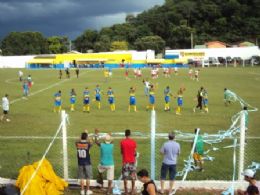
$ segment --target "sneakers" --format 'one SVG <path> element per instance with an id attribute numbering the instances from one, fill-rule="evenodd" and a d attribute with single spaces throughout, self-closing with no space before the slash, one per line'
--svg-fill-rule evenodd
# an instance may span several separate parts
<path id="1" fill-rule="evenodd" d="M 81 190 L 80 193 L 80 195 L 90 195 L 94 193 L 90 190 L 87 190 L 86 194 L 85 191 L 85 190 Z"/>
<path id="2" fill-rule="evenodd" d="M 86 193 L 86 195 L 90 195 L 94 193 L 90 190 L 89 189 Z"/>
<path id="3" fill-rule="evenodd" d="M 80 195 L 85 195 L 85 190 L 81 190 L 80 193 Z"/>

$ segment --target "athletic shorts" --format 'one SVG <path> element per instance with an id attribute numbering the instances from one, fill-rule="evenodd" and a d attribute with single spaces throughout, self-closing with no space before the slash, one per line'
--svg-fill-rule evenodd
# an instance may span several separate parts
<path id="1" fill-rule="evenodd" d="M 95 101 L 101 101 L 101 99 L 100 95 L 96 95 L 95 99 L 97 100 Z"/>
<path id="2" fill-rule="evenodd" d="M 114 104 L 114 98 L 113 97 L 109 97 L 108 100 L 109 104 Z"/>
<path id="3" fill-rule="evenodd" d="M 76 99 L 75 98 L 71 98 L 70 101 L 71 104 L 75 104 L 76 103 Z"/>
<path id="4" fill-rule="evenodd" d="M 127 163 L 123 165 L 122 169 L 122 173 L 123 179 L 128 179 L 135 180 L 136 178 L 136 168 L 135 163 Z"/>
<path id="5" fill-rule="evenodd" d="M 170 102 L 170 97 L 169 96 L 165 96 L 165 102 L 168 103 Z"/>
<path id="6" fill-rule="evenodd" d="M 100 165 L 98 166 L 98 170 L 101 174 L 102 173 L 106 171 L 107 173 L 107 180 L 114 180 L 114 166 L 106 166 Z"/>
<path id="7" fill-rule="evenodd" d="M 193 156 L 194 160 L 197 161 L 202 161 L 202 155 L 198 154 L 199 153 L 194 153 Z"/>
<path id="8" fill-rule="evenodd" d="M 204 105 L 208 105 L 208 99 L 203 99 L 203 103 Z"/>
<path id="9" fill-rule="evenodd" d="M 161 170 L 161 180 L 166 180 L 167 173 L 169 170 L 169 178 L 171 181 L 175 179 L 176 171 L 176 165 L 168 165 L 164 163 L 162 163 Z"/>
<path id="10" fill-rule="evenodd" d="M 55 101 L 55 106 L 61 106 L 61 101 Z"/>
<path id="11" fill-rule="evenodd" d="M 92 179 L 93 175 L 92 174 L 92 165 L 78 165 L 78 178 L 81 179 Z"/>
<path id="12" fill-rule="evenodd" d="M 134 97 L 130 97 L 130 105 L 136 105 L 136 98 Z"/>
<path id="13" fill-rule="evenodd" d="M 150 104 L 154 104 L 155 102 L 155 97 L 151 95 L 150 94 L 149 99 Z"/>
<path id="14" fill-rule="evenodd" d="M 90 100 L 89 102 L 89 98 L 85 99 L 84 99 L 83 103 L 85 104 L 89 104 Z"/>
<path id="15" fill-rule="evenodd" d="M 3 110 L 3 114 L 6 115 L 8 114 L 8 110 Z"/>
<path id="16" fill-rule="evenodd" d="M 183 99 L 182 98 L 178 98 L 177 101 L 178 106 L 182 106 L 183 104 Z"/>

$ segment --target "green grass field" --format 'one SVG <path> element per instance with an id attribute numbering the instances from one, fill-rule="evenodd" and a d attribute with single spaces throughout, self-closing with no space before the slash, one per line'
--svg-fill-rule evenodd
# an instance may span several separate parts
<path id="1" fill-rule="evenodd" d="M 0 92 L 1 96 L 8 92 L 10 101 L 14 101 L 10 108 L 10 123 L 4 122 L 0 123 L 0 136 L 54 136 L 60 122 L 60 115 L 53 112 L 53 96 L 56 91 L 62 90 L 63 108 L 69 113 L 70 123 L 68 130 L 68 136 L 79 137 L 81 132 L 86 129 L 91 133 L 95 128 L 99 128 L 101 132 L 123 132 L 128 128 L 135 132 L 150 132 L 150 112 L 145 110 L 148 100 L 144 94 L 144 87 L 141 79 L 136 79 L 130 74 L 131 81 L 124 79 L 124 70 L 113 70 L 113 78 L 104 83 L 103 70 L 81 70 L 79 79 L 75 78 L 73 70 L 70 79 L 58 80 L 58 70 L 24 70 L 25 75 L 31 74 L 34 82 L 31 92 L 33 94 L 26 100 L 22 99 L 22 85 L 18 80 L 18 69 L 0 69 Z M 195 127 L 200 127 L 203 133 L 215 133 L 219 130 L 226 129 L 231 125 L 231 117 L 241 109 L 238 102 L 225 108 L 223 101 L 223 89 L 227 87 L 236 93 L 254 107 L 260 107 L 260 68 L 207 68 L 200 71 L 200 82 L 189 79 L 187 69 L 180 69 L 179 74 L 165 79 L 161 73 L 159 79 L 150 80 L 157 85 L 156 96 L 156 111 L 157 115 L 156 124 L 157 132 L 168 132 L 172 130 L 181 130 L 185 132 L 193 132 Z M 19 170 L 23 165 L 39 160 L 50 142 L 50 139 L 7 139 L 2 137 L 0 148 L 0 177 L 7 177 L 16 178 Z M 232 179 L 232 149 L 226 149 L 210 154 L 217 158 L 212 162 L 205 162 L 205 173 L 191 172 L 187 179 Z M 116 100 L 116 112 L 111 112 L 105 96 L 103 96 L 101 111 L 96 108 L 95 102 L 91 102 L 91 113 L 82 113 L 82 92 L 87 85 L 91 90 L 92 100 L 94 96 L 94 88 L 98 83 L 105 93 L 110 85 L 115 92 Z M 164 103 L 163 90 L 168 84 L 175 95 L 180 86 L 185 86 L 183 111 L 181 116 L 175 115 L 176 99 L 171 98 L 171 112 L 164 112 Z M 209 94 L 209 113 L 193 113 L 192 108 L 197 104 L 195 99 L 198 90 L 201 86 L 205 87 Z M 61 140 L 56 140 L 54 145 L 47 157 L 54 166 L 57 173 L 62 175 L 62 167 Z M 139 168 L 150 167 L 150 145 L 149 140 L 137 139 L 138 145 L 138 150 L 141 154 L 139 161 Z M 251 139 L 247 141 L 246 152 L 246 167 L 253 161 L 260 162 L 259 151 L 260 144 L 258 139 Z M 247 136 L 260 138 L 260 116 L 259 112 L 251 112 L 249 116 L 249 131 Z M 76 155 L 74 143 L 76 139 L 69 139 L 69 155 L 70 177 L 76 178 Z M 128 89 L 134 85 L 137 89 L 136 95 L 138 113 L 128 112 Z M 178 171 L 182 168 L 184 159 L 188 157 L 191 148 L 189 143 L 180 142 L 182 151 L 179 160 Z M 72 87 L 77 93 L 76 112 L 69 112 L 69 94 Z M 115 140 L 115 148 L 116 176 L 120 174 L 121 160 L 119 149 L 119 140 Z M 94 168 L 98 165 L 99 156 L 98 147 L 94 146 L 91 152 Z M 227 140 L 217 146 L 223 146 L 232 144 L 232 140 Z M 158 140 L 156 146 L 158 151 L 165 140 Z M 143 70 L 144 78 L 150 77 L 149 70 Z M 161 158 L 157 158 L 157 171 L 160 167 Z"/>

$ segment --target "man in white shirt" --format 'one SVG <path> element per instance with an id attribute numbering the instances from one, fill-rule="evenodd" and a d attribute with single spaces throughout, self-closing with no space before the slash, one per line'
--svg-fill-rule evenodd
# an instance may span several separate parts
<path id="1" fill-rule="evenodd" d="M 8 94 L 7 94 L 2 98 L 2 102 L 3 114 L 1 117 L 1 121 L 5 120 L 4 119 L 8 122 L 10 122 L 10 119 L 8 118 L 9 106 Z"/>
<path id="2" fill-rule="evenodd" d="M 20 69 L 18 73 L 19 77 L 19 80 L 22 81 L 23 79 L 23 73 Z"/>

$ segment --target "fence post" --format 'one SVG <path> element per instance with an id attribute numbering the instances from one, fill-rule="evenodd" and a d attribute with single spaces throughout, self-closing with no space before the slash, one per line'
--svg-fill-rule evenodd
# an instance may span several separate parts
<path id="1" fill-rule="evenodd" d="M 238 180 L 243 181 L 243 176 L 241 174 L 244 170 L 244 161 L 245 145 L 245 132 L 246 128 L 245 123 L 245 111 L 241 111 L 240 116 L 240 147 L 239 162 L 238 179 Z"/>
<path id="2" fill-rule="evenodd" d="M 67 115 L 64 109 L 63 111 L 62 109 L 61 113 L 62 129 L 62 138 L 63 154 L 63 174 L 64 172 L 63 176 L 65 180 L 68 180 L 68 157 L 67 140 L 67 128 L 66 123 L 67 119 Z"/>
<path id="3" fill-rule="evenodd" d="M 152 110 L 151 113 L 151 139 L 150 141 L 151 149 L 150 153 L 151 152 L 151 179 L 155 180 L 155 165 L 156 167 L 155 163 L 156 159 L 155 158 L 155 141 L 156 125 L 156 115 L 155 110 Z"/>

